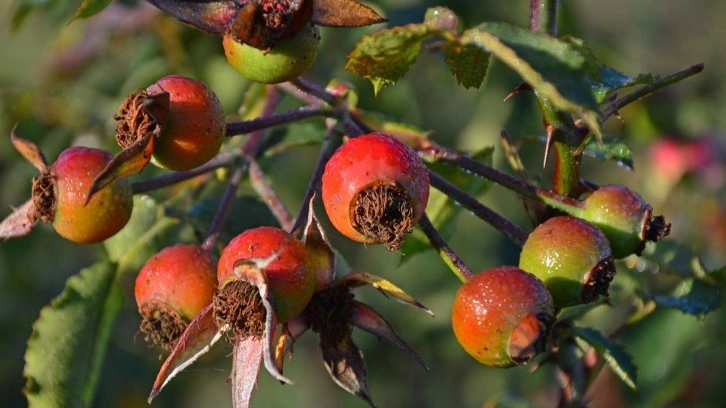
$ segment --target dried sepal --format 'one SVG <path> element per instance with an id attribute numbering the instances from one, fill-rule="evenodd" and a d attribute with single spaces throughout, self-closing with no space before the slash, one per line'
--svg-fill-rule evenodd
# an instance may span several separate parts
<path id="1" fill-rule="evenodd" d="M 233 353 L 233 366 L 231 378 L 232 382 L 232 394 L 233 406 L 236 408 L 246 408 L 249 406 L 251 395 L 257 384 L 257 380 L 261 365 L 263 350 L 263 346 L 259 339 L 252 337 L 239 340 L 235 343 Z"/>
<path id="2" fill-rule="evenodd" d="M 313 23 L 320 25 L 338 27 L 358 27 L 387 22 L 388 20 L 384 18 L 371 8 L 354 0 L 313 0 L 313 14 L 312 19 Z"/>
<path id="3" fill-rule="evenodd" d="M 304 235 L 302 240 L 308 253 L 308 262 L 314 273 L 315 279 L 315 292 L 319 291 L 331 286 L 335 278 L 335 255 L 319 222 L 313 210 L 314 197 L 309 201 L 308 219 L 304 231 Z"/>
<path id="4" fill-rule="evenodd" d="M 27 201 L 19 207 L 10 209 L 14 210 L 4 219 L 0 223 L 0 239 L 7 239 L 23 236 L 31 232 L 32 228 L 36 225 L 39 219 L 33 216 L 35 210 L 35 206 L 32 199 Z"/>
<path id="5" fill-rule="evenodd" d="M 347 339 L 337 344 L 322 348 L 324 364 L 331 377 L 340 387 L 364 400 L 372 407 L 376 406 L 372 399 L 369 390 L 367 376 L 367 367 L 362 353 L 349 336 Z"/>
<path id="6" fill-rule="evenodd" d="M 46 172 L 48 168 L 47 160 L 36 144 L 35 144 L 30 141 L 19 137 L 16 132 L 17 126 L 16 124 L 11 131 L 11 142 L 17 151 L 27 160 L 42 173 Z"/>
<path id="7" fill-rule="evenodd" d="M 410 296 L 397 286 L 387 280 L 372 274 L 364 272 L 351 272 L 339 279 L 335 285 L 343 285 L 351 287 L 355 287 L 368 284 L 372 286 L 385 296 L 391 298 L 397 302 L 411 306 L 428 314 L 434 318 L 434 313 L 422 304 Z"/>
<path id="8" fill-rule="evenodd" d="M 93 195 L 117 179 L 123 178 L 142 170 L 150 161 L 154 150 L 154 135 L 148 134 L 134 142 L 115 156 L 95 178 L 88 192 L 86 202 L 90 201 Z"/>

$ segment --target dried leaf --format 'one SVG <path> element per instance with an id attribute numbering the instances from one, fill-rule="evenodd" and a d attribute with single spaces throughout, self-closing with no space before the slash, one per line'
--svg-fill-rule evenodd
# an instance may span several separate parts
<path id="1" fill-rule="evenodd" d="M 249 407 L 252 391 L 256 388 L 257 380 L 262 360 L 263 346 L 259 339 L 253 337 L 249 337 L 235 342 L 233 354 L 232 385 L 232 399 L 234 408 L 245 408 Z"/>
<path id="2" fill-rule="evenodd" d="M 214 343 L 220 339 L 226 328 L 218 328 L 214 321 L 212 303 L 201 310 L 199 314 L 189 324 L 172 351 L 165 361 L 160 370 L 155 381 L 147 401 L 150 403 L 153 399 L 173 377 L 197 360 L 202 355 L 209 351 Z"/>
<path id="3" fill-rule="evenodd" d="M 38 146 L 31 142 L 18 136 L 16 132 L 17 125 L 13 127 L 11 134 L 11 142 L 17 151 L 41 172 L 45 172 L 48 166 L 45 157 L 38 147 Z"/>
<path id="4" fill-rule="evenodd" d="M 376 406 L 371 397 L 368 387 L 366 363 L 361 352 L 350 337 L 335 346 L 322 348 L 323 359 L 325 366 L 331 377 L 340 387 L 364 400 L 372 407 Z"/>
<path id="5" fill-rule="evenodd" d="M 369 7 L 353 0 L 314 0 L 312 22 L 319 25 L 338 27 L 358 27 L 387 22 L 388 20 L 382 17 L 375 11 Z"/>
<path id="6" fill-rule="evenodd" d="M 31 232 L 32 228 L 37 224 L 37 219 L 33 221 L 32 213 L 35 207 L 32 199 L 27 201 L 21 206 L 17 208 L 13 208 L 13 212 L 0 222 L 0 239 L 6 239 L 23 236 Z"/>
<path id="7" fill-rule="evenodd" d="M 275 358 L 276 364 L 281 373 L 283 372 L 284 358 L 289 355 L 289 358 L 292 359 L 294 342 L 310 327 L 303 317 L 299 316 L 285 322 L 282 327 L 282 333 L 278 339 L 276 348 L 275 349 Z"/>
<path id="8" fill-rule="evenodd" d="M 354 301 L 353 315 L 351 320 L 354 326 L 366 331 L 386 340 L 404 352 L 426 370 L 429 371 L 428 366 L 417 352 L 410 347 L 393 329 L 384 317 L 370 307 L 358 301 Z"/>
<path id="9" fill-rule="evenodd" d="M 434 313 L 419 302 L 407 294 L 401 289 L 387 280 L 372 274 L 364 272 L 352 272 L 339 279 L 336 285 L 344 285 L 352 287 L 360 286 L 368 284 L 374 287 L 385 296 L 404 304 L 412 306 L 434 317 Z"/>

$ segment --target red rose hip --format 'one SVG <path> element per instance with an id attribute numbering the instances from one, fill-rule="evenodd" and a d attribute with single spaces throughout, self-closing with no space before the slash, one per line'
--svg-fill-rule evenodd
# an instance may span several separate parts
<path id="1" fill-rule="evenodd" d="M 337 230 L 349 238 L 362 243 L 382 243 L 391 251 L 397 250 L 403 241 L 423 215 L 428 201 L 429 193 L 429 179 L 427 169 L 412 149 L 394 137 L 379 133 L 372 133 L 351 139 L 336 151 L 327 164 L 322 179 L 322 197 L 326 213 Z"/>
<path id="2" fill-rule="evenodd" d="M 534 276 L 516 267 L 504 266 L 481 272 L 462 285 L 455 297 L 452 312 L 452 327 L 458 341 L 465 351 L 482 364 L 495 367 L 509 367 L 527 363 L 537 354 L 545 350 L 554 313 L 553 300 L 543 283 Z"/>
<path id="3" fill-rule="evenodd" d="M 282 229 L 271 227 L 258 227 L 244 232 L 232 239 L 222 252 L 218 265 L 217 274 L 220 285 L 220 289 L 215 297 L 215 317 L 220 327 L 228 323 L 232 324 L 236 333 L 243 336 L 261 334 L 263 327 L 264 311 L 261 307 L 258 290 L 245 280 L 244 267 L 240 273 L 238 266 L 243 265 L 245 261 L 259 260 L 273 257 L 267 265 L 262 268 L 272 295 L 272 302 L 278 322 L 284 322 L 302 312 L 311 299 L 316 279 L 307 264 L 307 254 L 304 244 Z"/>
<path id="4" fill-rule="evenodd" d="M 150 258 L 138 274 L 135 286 L 135 298 L 142 318 L 141 329 L 145 334 L 147 340 L 159 345 L 170 351 L 189 322 L 198 314 L 201 309 L 211 303 L 217 286 L 215 262 L 210 254 L 197 245 L 179 244 L 164 249 Z"/>

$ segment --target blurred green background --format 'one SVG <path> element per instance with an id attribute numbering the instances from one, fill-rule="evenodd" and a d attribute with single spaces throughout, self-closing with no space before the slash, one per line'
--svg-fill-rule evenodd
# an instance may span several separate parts
<path id="1" fill-rule="evenodd" d="M 560 33 L 581 37 L 605 63 L 631 75 L 647 72 L 664 75 L 702 61 L 706 71 L 627 108 L 606 124 L 606 135 L 621 136 L 634 152 L 635 172 L 610 163 L 587 160 L 584 175 L 598 184 L 621 183 L 635 188 L 673 224 L 673 235 L 661 245 L 668 250 L 676 240 L 684 243 L 666 268 L 647 260 L 622 263 L 611 291 L 614 306 L 595 309 L 582 323 L 609 331 L 633 309 L 628 297 L 639 283 L 667 292 L 690 259 L 689 249 L 701 256 L 707 268 L 716 269 L 726 263 L 726 90 L 723 45 L 726 11 L 720 1 L 562 1 Z M 21 136 L 37 143 L 51 162 L 69 144 L 104 147 L 115 152 L 113 115 L 126 94 L 172 72 L 204 80 L 217 93 L 231 116 L 242 103 L 247 83 L 226 64 L 219 38 L 204 35 L 158 12 L 143 2 L 119 1 L 89 20 L 68 23 L 76 2 L 42 1 L 17 30 L 10 30 L 15 2 L 0 3 L 0 135 L 8 135 L 15 123 Z M 365 333 L 356 333 L 355 340 L 367 358 L 372 396 L 380 407 L 411 407 L 552 406 L 558 399 L 558 385 L 552 368 L 546 366 L 531 374 L 527 367 L 499 370 L 480 366 L 460 349 L 450 329 L 449 313 L 458 282 L 432 250 L 400 264 L 402 257 L 375 246 L 353 245 L 326 225 L 330 238 L 354 269 L 383 275 L 436 312 L 436 319 L 389 301 L 368 288 L 355 294 L 381 312 L 430 365 L 429 374 L 392 347 Z M 343 70 L 346 57 L 359 37 L 377 28 L 323 30 L 322 51 L 308 76 L 324 83 L 334 77 L 352 82 L 360 92 L 360 106 L 430 131 L 437 142 L 468 151 L 495 145 L 495 166 L 511 172 L 500 152 L 499 131 L 505 128 L 516 141 L 543 135 L 534 100 L 526 94 L 503 103 L 502 98 L 518 85 L 517 76 L 495 62 L 481 90 L 459 88 L 439 55 L 423 53 L 405 79 L 374 97 L 369 83 Z M 598 379 L 598 390 L 609 399 L 595 399 L 592 406 L 724 406 L 723 378 L 726 374 L 726 315 L 721 310 L 701 320 L 663 309 L 622 330 L 618 339 L 632 354 L 639 370 L 640 389 L 633 393 L 607 374 Z M 0 389 L 3 407 L 24 407 L 22 367 L 25 344 L 41 308 L 62 291 L 66 279 L 104 255 L 103 246 L 77 246 L 58 237 L 46 224 L 25 237 L 0 243 Z M 122 281 L 128 299 L 115 325 L 94 406 L 103 407 L 143 407 L 160 362 L 156 350 L 148 349 L 137 331 L 139 321 L 132 295 L 133 275 Z M 362 407 L 366 404 L 336 387 L 325 372 L 315 337 L 308 334 L 297 343 L 294 358 L 285 371 L 298 384 L 284 387 L 262 371 L 253 407 Z M 153 404 L 158 407 L 230 407 L 230 346 L 221 347 L 174 379 Z M 475 271 L 518 262 L 518 248 L 480 220 L 464 212 L 449 243 Z M 311 145 L 261 162 L 275 189 L 294 214 L 299 208 L 319 148 Z M 0 219 L 27 199 L 35 169 L 21 158 L 6 137 L 0 139 Z M 527 25 L 529 2 L 457 1 L 444 4 L 458 13 L 465 28 L 487 20 Z M 383 0 L 375 5 L 395 25 L 421 21 L 426 8 L 440 3 L 416 0 Z M 481 199 L 519 224 L 531 227 L 516 196 L 494 185 Z M 523 144 L 521 151 L 531 175 L 546 180 L 550 169 L 541 170 L 541 144 Z M 252 218 L 243 207 L 230 216 L 232 228 L 264 222 L 266 217 Z M 321 121 L 312 121 L 291 131 L 323 132 Z M 160 172 L 146 169 L 141 179 Z M 160 192 L 157 198 L 163 200 L 170 192 Z"/>

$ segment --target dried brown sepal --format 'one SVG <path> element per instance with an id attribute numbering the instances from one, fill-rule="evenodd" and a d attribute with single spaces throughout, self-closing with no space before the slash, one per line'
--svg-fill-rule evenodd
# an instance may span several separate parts
<path id="1" fill-rule="evenodd" d="M 530 312 L 514 327 L 509 342 L 509 353 L 512 360 L 517 364 L 521 365 L 526 364 L 533 359 L 536 355 L 545 351 L 549 342 L 549 335 L 551 327 L 554 321 L 553 317 L 545 313 L 541 313 L 537 314 Z"/>
<path id="2" fill-rule="evenodd" d="M 119 146 L 125 149 L 133 144 L 138 140 L 148 135 L 158 134 L 166 123 L 170 107 L 170 95 L 167 91 L 152 95 L 143 89 L 142 91 L 129 94 L 124 101 L 118 111 L 114 116 L 114 120 L 119 122 L 116 133 L 116 139 Z"/>
<path id="3" fill-rule="evenodd" d="M 34 205 L 34 209 L 29 213 L 31 222 L 36 222 L 39 220 L 48 223 L 52 223 L 54 218 L 57 204 L 56 187 L 55 182 L 56 178 L 51 168 L 46 171 L 33 178 L 32 189 L 32 198 Z"/>
<path id="4" fill-rule="evenodd" d="M 215 323 L 219 328 L 229 324 L 234 335 L 227 338 L 230 342 L 234 339 L 243 339 L 249 337 L 262 338 L 265 327 L 266 310 L 263 305 L 258 288 L 243 279 L 235 279 L 228 282 L 221 287 L 213 299 L 214 317 Z"/>
<path id="5" fill-rule="evenodd" d="M 158 345 L 167 351 L 171 351 L 183 333 L 187 326 L 187 322 L 180 316 L 178 312 L 165 302 L 154 301 L 143 304 L 138 310 L 142 317 L 142 321 L 140 325 L 140 330 L 145 334 L 145 341 Z"/>
<path id="6" fill-rule="evenodd" d="M 414 209 L 409 195 L 405 189 L 397 183 L 388 184 L 384 183 L 370 186 L 360 192 L 354 200 L 350 210 L 353 227 L 359 232 L 366 237 L 367 241 L 373 243 L 383 243 L 388 250 L 395 251 L 399 249 L 401 244 L 414 227 Z"/>
<path id="7" fill-rule="evenodd" d="M 33 227 L 36 225 L 38 220 L 33 218 L 32 215 L 35 209 L 35 205 L 32 199 L 25 202 L 24 204 L 17 208 L 10 208 L 14 211 L 0 222 L 0 238 L 5 239 L 18 237 L 26 235 L 31 232 Z"/>
<path id="8" fill-rule="evenodd" d="M 27 160 L 32 164 L 41 172 L 45 172 L 48 167 L 45 157 L 36 144 L 29 141 L 18 136 L 16 130 L 18 125 L 15 125 L 11 132 L 11 142 L 17 151 Z"/>
<path id="9" fill-rule="evenodd" d="M 388 20 L 379 15 L 376 11 L 354 0 L 314 0 L 312 22 L 318 25 L 338 27 L 358 27 L 387 22 Z"/>
<path id="10" fill-rule="evenodd" d="M 648 221 L 645 226 L 644 235 L 644 240 L 650 242 L 657 242 L 664 238 L 670 234 L 671 224 L 666 222 L 664 216 L 660 215 L 658 216 L 650 217 Z"/>
<path id="11" fill-rule="evenodd" d="M 313 0 L 260 0 L 247 2 L 238 12 L 235 18 L 227 29 L 227 33 L 238 42 L 241 42 L 262 50 L 269 49 L 282 39 L 294 36 L 306 23 L 310 21 L 313 14 Z"/>
<path id="12" fill-rule="evenodd" d="M 609 286 L 615 275 L 616 271 L 614 261 L 611 255 L 602 259 L 593 267 L 588 275 L 587 275 L 580 295 L 582 303 L 589 303 L 595 301 L 601 295 L 608 296 L 608 292 Z"/>
<path id="13" fill-rule="evenodd" d="M 315 332 L 319 333 L 321 343 L 321 347 L 332 347 L 350 338 L 352 331 L 351 325 L 353 310 L 353 295 L 346 286 L 339 286 L 315 293 L 305 310 L 305 317 L 310 328 Z"/>
<path id="14" fill-rule="evenodd" d="M 333 380 L 340 386 L 347 391 L 357 396 L 365 401 L 372 407 L 377 407 L 373 401 L 369 391 L 367 376 L 367 367 L 365 361 L 361 352 L 350 337 L 344 341 L 330 347 L 322 347 L 322 353 L 325 366 Z"/>

